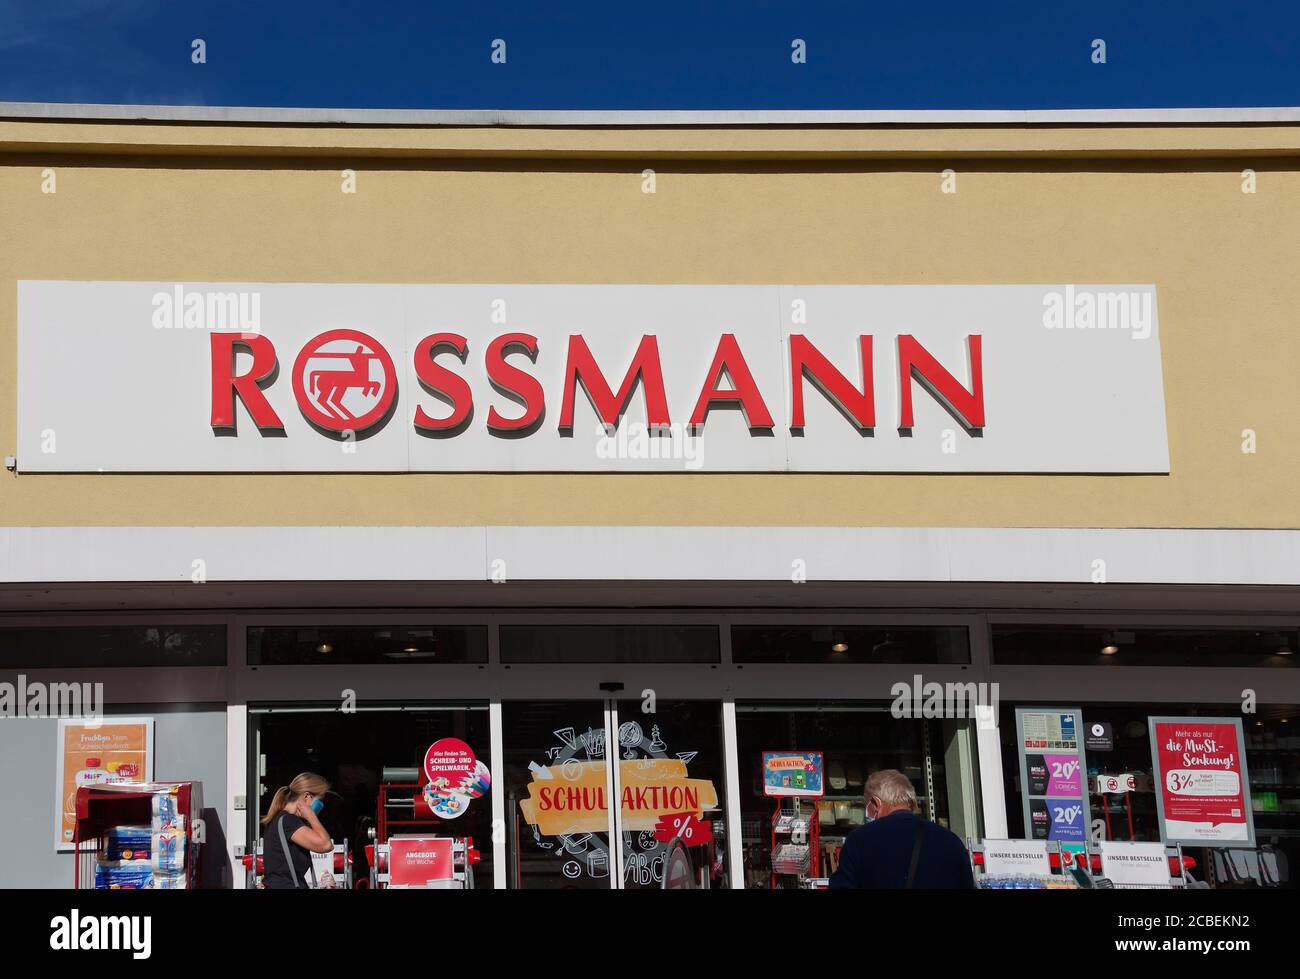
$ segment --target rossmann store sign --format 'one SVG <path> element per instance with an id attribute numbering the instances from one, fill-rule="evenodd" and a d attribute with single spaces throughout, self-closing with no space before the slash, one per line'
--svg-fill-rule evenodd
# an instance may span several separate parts
<path id="1" fill-rule="evenodd" d="M 731 471 L 1142 473 L 1169 471 L 1155 289 L 1140 285 L 882 286 L 396 285 L 20 281 L 19 286 L 19 470 L 28 472 Z"/>

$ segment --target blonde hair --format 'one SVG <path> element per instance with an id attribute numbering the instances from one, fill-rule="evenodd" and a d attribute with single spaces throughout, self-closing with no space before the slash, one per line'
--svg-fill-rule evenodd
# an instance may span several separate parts
<path id="1" fill-rule="evenodd" d="M 905 808 L 913 812 L 918 811 L 918 802 L 915 789 L 910 779 L 898 770 L 887 769 L 872 773 L 867 779 L 864 789 L 864 794 L 867 799 L 875 795 L 890 810 Z"/>
<path id="2" fill-rule="evenodd" d="M 267 825 L 289 804 L 295 801 L 304 794 L 310 794 L 319 797 L 325 794 L 330 788 L 330 783 L 316 773 L 304 772 L 295 777 L 287 786 L 281 786 L 274 794 L 267 813 L 260 822 L 263 826 Z"/>

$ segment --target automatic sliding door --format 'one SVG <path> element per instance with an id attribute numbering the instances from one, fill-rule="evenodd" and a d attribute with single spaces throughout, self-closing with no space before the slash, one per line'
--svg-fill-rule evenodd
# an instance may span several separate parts
<path id="1" fill-rule="evenodd" d="M 719 702 L 691 701 L 662 702 L 627 700 L 613 702 L 616 723 L 619 793 L 618 829 L 623 889 L 674 889 L 727 887 L 724 814 L 723 742 L 721 726 L 721 706 Z"/>
<path id="2" fill-rule="evenodd" d="M 613 795 L 607 757 L 607 704 L 598 701 L 508 702 L 502 704 L 509 883 L 516 888 L 607 889 L 615 885 L 617 855 L 610 852 L 611 825 L 607 799 Z"/>

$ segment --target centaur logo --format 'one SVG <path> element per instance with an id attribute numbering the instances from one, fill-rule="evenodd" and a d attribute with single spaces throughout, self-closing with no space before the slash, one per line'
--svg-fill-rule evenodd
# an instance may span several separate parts
<path id="1" fill-rule="evenodd" d="M 50 948 L 54 950 L 131 950 L 133 958 L 139 960 L 148 959 L 151 954 L 151 918 L 147 916 L 80 916 L 79 909 L 73 908 L 68 916 L 57 916 L 51 919 Z"/>
<path id="2" fill-rule="evenodd" d="M 387 351 L 374 339 L 359 331 L 340 329 L 317 336 L 301 350 L 295 362 L 293 372 L 294 393 L 303 413 L 314 425 L 329 432 L 363 431 L 379 423 L 392 407 L 397 393 L 397 377 L 393 362 Z"/>
<path id="3" fill-rule="evenodd" d="M 297 355 L 293 371 L 293 391 L 301 413 L 325 433 L 362 432 L 386 421 L 397 396 L 397 374 L 390 354 L 376 339 L 358 330 L 336 329 L 312 338 Z M 657 335 L 644 335 L 615 388 L 593 355 L 583 335 L 568 336 L 557 426 L 561 435 L 572 436 L 577 395 L 580 388 L 608 433 L 614 432 L 639 387 L 644 401 L 649 432 L 667 433 L 673 426 Z M 806 428 L 805 382 L 817 391 L 862 435 L 875 433 L 874 337 L 856 336 L 860 362 L 855 377 L 848 376 L 806 336 L 796 333 L 788 338 L 789 430 L 802 436 Z M 218 333 L 211 335 L 211 426 L 219 430 L 235 427 L 235 398 L 240 399 L 261 432 L 281 431 L 285 427 L 264 393 L 277 372 L 278 354 L 270 336 L 241 333 Z M 898 434 L 910 437 L 914 426 L 913 388 L 916 384 L 935 398 L 971 437 L 982 435 L 985 424 L 982 336 L 967 335 L 969 385 L 961 381 L 911 334 L 896 337 L 899 401 Z M 540 428 L 547 413 L 547 395 L 539 379 L 518 363 L 522 358 L 535 364 L 545 355 L 537 336 L 511 332 L 487 342 L 482 366 L 494 390 L 523 409 L 511 417 L 490 404 L 485 420 L 489 433 L 507 437 L 527 436 Z M 685 426 L 690 435 L 702 435 L 711 412 L 720 409 L 738 409 L 752 435 L 770 434 L 777 424 L 768 402 L 775 392 L 762 392 L 735 334 L 721 334 Z M 416 346 L 412 368 L 424 388 L 452 408 L 448 415 L 436 418 L 417 402 L 410 417 L 412 426 L 427 433 L 457 434 L 472 417 L 475 407 L 471 386 L 463 375 L 435 361 L 438 354 L 449 353 L 462 363 L 468 361 L 469 341 L 462 334 L 440 333 L 424 337 Z M 239 375 L 233 370 L 238 349 L 252 355 L 251 368 Z"/>

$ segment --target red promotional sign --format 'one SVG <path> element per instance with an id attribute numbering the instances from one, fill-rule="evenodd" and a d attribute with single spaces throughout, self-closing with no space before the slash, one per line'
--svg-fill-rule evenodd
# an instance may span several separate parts
<path id="1" fill-rule="evenodd" d="M 476 769 L 476 758 L 470 746 L 462 740 L 454 738 L 444 738 L 436 742 L 427 750 L 424 762 L 424 771 L 430 783 L 441 788 L 451 788 L 472 777 Z"/>
<path id="2" fill-rule="evenodd" d="M 449 838 L 407 838 L 398 836 L 389 840 L 389 864 L 390 886 L 422 887 L 430 881 L 451 879 L 453 875 L 453 840 Z"/>
<path id="3" fill-rule="evenodd" d="M 476 758 L 471 746 L 457 738 L 444 738 L 434 743 L 426 752 L 423 768 L 427 781 L 423 788 L 423 800 L 435 814 L 444 819 L 454 819 L 464 814 L 473 800 L 479 798 L 488 791 L 491 781 L 489 768 Z"/>
<path id="4" fill-rule="evenodd" d="M 1151 729 L 1165 839 L 1169 842 L 1198 843 L 1253 842 L 1253 835 L 1240 722 L 1233 719 L 1151 718 Z"/>
<path id="5" fill-rule="evenodd" d="M 654 839 L 666 843 L 679 837 L 686 846 L 701 846 L 713 841 L 711 823 L 702 819 L 691 813 L 678 813 L 661 816 L 653 832 Z"/>

